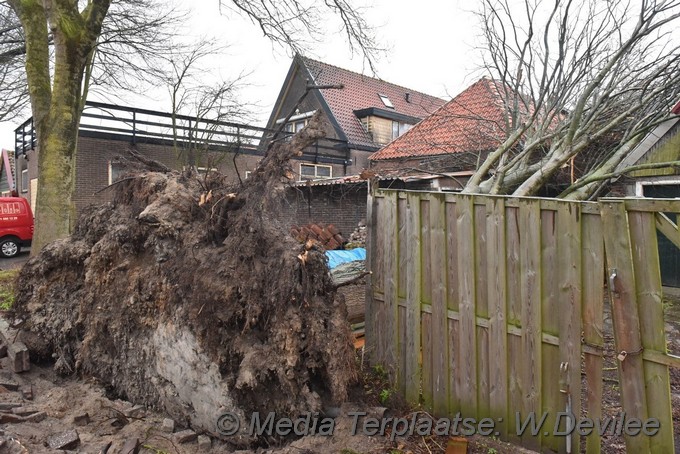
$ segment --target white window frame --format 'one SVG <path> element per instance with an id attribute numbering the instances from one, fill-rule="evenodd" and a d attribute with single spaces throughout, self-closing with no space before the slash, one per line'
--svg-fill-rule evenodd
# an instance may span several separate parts
<path id="1" fill-rule="evenodd" d="M 28 193 L 29 189 L 29 174 L 28 176 L 29 171 L 28 168 L 21 170 L 21 192 L 24 193 Z"/>
<path id="2" fill-rule="evenodd" d="M 323 179 L 329 179 L 333 177 L 333 169 L 331 165 L 318 164 L 306 163 L 300 163 L 299 169 L 299 173 L 300 181 L 304 180 Z M 314 168 L 314 176 L 308 175 L 303 175 L 302 168 L 303 170 L 303 166 L 312 167 Z M 325 168 L 329 169 L 329 176 L 318 176 L 318 168 Z"/>
<path id="3" fill-rule="evenodd" d="M 395 107 L 387 95 L 382 94 L 378 93 L 378 95 L 385 106 L 392 109 L 395 109 Z"/>
<path id="4" fill-rule="evenodd" d="M 209 168 L 205 167 L 196 167 L 196 170 L 198 174 L 203 175 L 207 173 L 208 172 L 217 172 L 218 170 L 218 169 L 213 167 Z"/>
<path id="5" fill-rule="evenodd" d="M 635 197 L 644 197 L 644 186 L 665 185 L 680 185 L 680 178 L 678 179 L 671 179 L 649 180 L 639 180 L 635 182 Z"/>
<path id="6" fill-rule="evenodd" d="M 246 170 L 245 173 L 245 179 L 247 179 L 251 176 L 252 172 L 253 171 Z"/>
<path id="7" fill-rule="evenodd" d="M 108 161 L 108 185 L 112 185 L 115 181 L 113 179 L 113 165 L 118 163 L 111 162 L 113 161 Z"/>

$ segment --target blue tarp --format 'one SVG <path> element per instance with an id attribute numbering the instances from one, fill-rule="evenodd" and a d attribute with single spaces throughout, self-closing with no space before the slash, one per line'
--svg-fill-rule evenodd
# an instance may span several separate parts
<path id="1" fill-rule="evenodd" d="M 328 259 L 328 265 L 330 269 L 334 269 L 339 265 L 345 263 L 360 260 L 366 260 L 366 248 L 357 248 L 349 250 L 334 250 L 326 251 L 326 255 Z"/>

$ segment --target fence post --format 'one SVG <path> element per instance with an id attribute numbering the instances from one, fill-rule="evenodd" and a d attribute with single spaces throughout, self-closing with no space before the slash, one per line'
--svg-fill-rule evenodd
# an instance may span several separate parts
<path id="1" fill-rule="evenodd" d="M 623 201 L 609 201 L 599 202 L 603 226 L 603 233 L 605 244 L 610 302 L 614 328 L 615 348 L 619 355 L 618 363 L 623 411 L 628 419 L 634 418 L 644 421 L 648 419 L 648 412 L 644 376 L 640 330 L 634 269 L 631 252 L 632 248 L 627 212 Z M 643 436 L 631 436 L 625 435 L 628 452 L 642 453 L 650 451 L 649 437 Z"/>

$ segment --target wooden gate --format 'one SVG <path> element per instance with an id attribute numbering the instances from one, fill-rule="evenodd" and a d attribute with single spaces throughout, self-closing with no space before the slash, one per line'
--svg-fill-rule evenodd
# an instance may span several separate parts
<path id="1" fill-rule="evenodd" d="M 680 213 L 680 201 L 606 200 L 596 202 L 573 202 L 543 199 L 377 190 L 368 198 L 369 266 L 373 273 L 367 296 L 366 333 L 368 350 L 373 362 L 383 364 L 391 371 L 395 386 L 411 403 L 421 403 L 436 416 L 492 417 L 500 437 L 534 449 L 578 452 L 583 441 L 588 452 L 600 452 L 601 439 L 597 431 L 586 437 L 553 435 L 554 428 L 564 431 L 567 420 L 558 414 L 566 411 L 595 420 L 602 419 L 602 375 L 604 351 L 605 280 L 612 282 L 611 303 L 618 361 L 623 408 L 628 417 L 659 419 L 659 434 L 625 438 L 631 452 L 674 452 L 668 365 L 679 366 L 680 360 L 666 352 L 656 229 L 680 242 L 677 226 L 660 211 Z M 530 413 L 546 417 L 542 430 L 533 435 L 519 429 Z"/>

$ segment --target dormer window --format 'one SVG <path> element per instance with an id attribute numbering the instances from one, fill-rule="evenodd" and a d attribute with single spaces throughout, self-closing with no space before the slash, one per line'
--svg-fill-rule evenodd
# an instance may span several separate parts
<path id="1" fill-rule="evenodd" d="M 383 94 L 378 94 L 378 95 L 385 106 L 389 108 L 394 109 L 394 106 L 388 96 Z"/>

